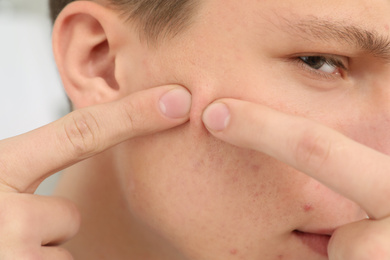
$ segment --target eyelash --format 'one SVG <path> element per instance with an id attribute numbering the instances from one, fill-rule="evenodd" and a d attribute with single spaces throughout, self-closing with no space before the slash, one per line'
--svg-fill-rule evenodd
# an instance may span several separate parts
<path id="1" fill-rule="evenodd" d="M 344 78 L 346 73 L 348 72 L 347 66 L 345 63 L 341 58 L 337 56 L 325 55 L 304 55 L 300 56 L 296 56 L 294 59 L 298 64 L 300 66 L 305 70 L 317 77 L 320 77 L 328 80 L 331 79 Z M 332 73 L 322 72 L 318 69 L 311 67 L 308 63 L 304 61 L 304 58 L 319 58 L 326 64 L 333 67 L 338 68 L 339 71 L 336 73 Z"/>

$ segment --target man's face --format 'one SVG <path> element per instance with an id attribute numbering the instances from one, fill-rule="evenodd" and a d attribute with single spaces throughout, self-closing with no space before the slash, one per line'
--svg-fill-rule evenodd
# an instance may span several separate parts
<path id="1" fill-rule="evenodd" d="M 186 86 L 194 96 L 190 122 L 172 130 L 130 141 L 117 147 L 118 174 L 129 208 L 129 216 L 144 224 L 152 235 L 162 238 L 189 259 L 287 259 L 292 260 L 313 259 L 326 259 L 325 252 L 327 237 L 338 226 L 364 218 L 365 214 L 358 206 L 305 175 L 261 153 L 238 148 L 222 142 L 210 135 L 202 123 L 201 115 L 206 106 L 214 100 L 223 97 L 237 98 L 263 104 L 286 113 L 301 115 L 326 124 L 363 143 L 383 152 L 390 152 L 384 147 L 390 147 L 386 129 L 390 121 L 387 112 L 390 76 L 388 41 L 390 21 L 390 2 L 385 0 L 310 0 L 261 0 L 208 0 L 203 2 L 191 27 L 174 39 L 162 42 L 156 50 L 150 49 L 144 59 L 141 71 L 134 80 L 130 69 L 122 73 L 119 83 L 139 81 L 146 87 L 175 83 Z"/>

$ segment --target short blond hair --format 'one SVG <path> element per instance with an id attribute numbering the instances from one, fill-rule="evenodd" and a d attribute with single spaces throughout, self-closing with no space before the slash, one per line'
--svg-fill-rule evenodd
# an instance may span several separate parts
<path id="1" fill-rule="evenodd" d="M 136 21 L 141 32 L 146 36 L 148 40 L 156 41 L 161 37 L 173 37 L 188 27 L 191 22 L 193 16 L 197 5 L 200 0 L 103 0 L 105 1 L 122 15 L 126 17 L 126 20 L 131 20 Z M 59 14 L 66 5 L 76 0 L 49 0 L 50 12 L 52 21 L 54 22 Z"/>

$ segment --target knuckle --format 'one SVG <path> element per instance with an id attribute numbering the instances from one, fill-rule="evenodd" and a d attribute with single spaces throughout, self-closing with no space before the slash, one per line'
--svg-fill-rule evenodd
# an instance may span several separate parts
<path id="1" fill-rule="evenodd" d="M 139 111 L 139 107 L 134 102 L 130 101 L 131 102 L 125 102 L 121 104 L 123 104 L 123 108 L 122 111 L 124 111 L 124 115 L 126 119 L 124 121 L 126 125 L 126 129 L 127 129 L 131 132 L 133 132 L 135 130 L 135 126 L 137 125 L 138 118 L 137 120 L 137 111 Z"/>
<path id="2" fill-rule="evenodd" d="M 324 134 L 324 133 L 320 127 L 315 126 L 313 127 L 307 127 L 302 133 L 296 144 L 295 149 L 295 158 L 297 165 L 314 170 L 319 170 L 322 166 L 328 159 L 331 151 L 332 145 L 331 141 L 328 136 Z"/>
<path id="3" fill-rule="evenodd" d="M 99 145 L 99 141 L 98 137 L 100 132 L 99 125 L 94 115 L 87 110 L 76 110 L 70 114 L 65 118 L 65 122 L 63 126 L 64 127 L 65 139 L 71 148 L 74 155 L 79 156 L 77 157 L 87 155 L 98 149 Z"/>
<path id="4" fill-rule="evenodd" d="M 150 123 L 153 118 L 151 112 L 150 106 L 147 106 L 148 100 L 140 97 L 136 94 L 128 97 L 121 102 L 121 109 L 124 113 L 123 118 L 124 125 L 124 129 L 126 129 L 127 135 L 129 132 L 131 136 L 136 136 L 139 134 L 143 134 L 152 130 L 153 127 L 151 123 Z"/>

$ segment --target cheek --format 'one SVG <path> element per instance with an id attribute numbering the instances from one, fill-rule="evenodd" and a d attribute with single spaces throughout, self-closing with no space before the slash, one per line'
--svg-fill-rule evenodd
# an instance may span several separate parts
<path id="1" fill-rule="evenodd" d="M 194 234 L 191 239 L 202 242 L 205 246 L 210 242 L 206 238 L 218 238 L 221 244 L 227 244 L 234 236 L 236 244 L 242 242 L 248 246 L 248 237 L 257 237 L 254 242 L 273 233 L 280 233 L 285 229 L 294 208 L 301 210 L 300 195 L 293 182 L 304 182 L 304 178 L 291 179 L 291 169 L 262 154 L 240 149 L 221 142 L 213 138 L 203 129 L 201 133 L 199 128 L 190 123 L 185 126 L 149 137 L 138 139 L 122 145 L 118 155 L 120 159 L 120 178 L 131 212 L 151 226 L 162 235 L 169 234 L 169 238 L 178 241 L 188 241 L 186 234 Z"/>
<path id="2" fill-rule="evenodd" d="M 238 98 L 268 105 L 279 110 L 288 111 L 296 110 L 301 113 L 297 104 L 301 101 L 293 95 L 281 95 L 285 79 L 281 79 L 269 68 L 259 68 L 255 66 L 245 66 L 214 72 L 213 77 L 207 75 L 203 66 L 198 66 L 190 76 L 186 75 L 180 83 L 188 88 L 194 96 L 190 122 L 183 126 L 151 136 L 135 139 L 119 146 L 115 155 L 122 191 L 127 200 L 130 213 L 149 226 L 152 230 L 187 252 L 219 252 L 236 252 L 234 248 L 259 251 L 259 241 L 277 241 L 276 236 L 285 236 L 305 220 L 304 216 L 317 211 L 319 198 L 314 198 L 320 191 L 311 189 L 313 180 L 277 161 L 262 154 L 228 145 L 217 140 L 206 131 L 201 120 L 201 114 L 205 107 L 215 99 L 227 97 Z M 154 79 L 159 86 L 161 82 L 177 82 L 172 79 Z M 212 256 L 207 257 L 203 256 L 198 257 L 194 256 L 188 259 L 220 259 Z M 264 242 L 264 251 L 270 245 Z M 197 250 L 191 250 L 191 245 L 195 245 Z"/>

